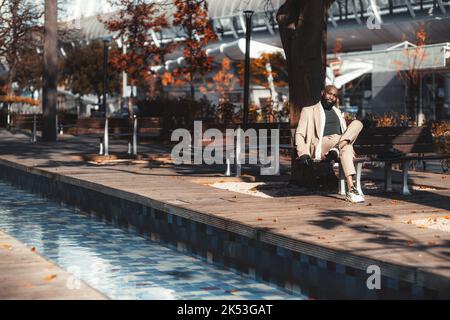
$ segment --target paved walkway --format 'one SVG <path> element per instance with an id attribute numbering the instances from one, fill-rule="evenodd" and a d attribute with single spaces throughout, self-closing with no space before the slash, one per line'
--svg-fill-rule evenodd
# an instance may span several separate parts
<path id="1" fill-rule="evenodd" d="M 418 190 L 410 197 L 367 190 L 367 203 L 352 205 L 333 194 L 314 194 L 300 193 L 294 196 L 264 199 L 213 188 L 200 183 L 199 180 L 215 178 L 223 182 L 228 180 L 215 168 L 177 167 L 157 160 L 158 149 L 148 146 L 139 150 L 152 156 L 155 161 L 101 166 L 92 165 L 81 160 L 81 155 L 96 152 L 96 141 L 92 140 L 65 138 L 64 143 L 30 144 L 25 138 L 0 131 L 0 162 L 24 166 L 35 172 L 45 172 L 62 176 L 66 180 L 127 199 L 152 199 L 156 204 L 172 206 L 175 213 L 208 222 L 213 225 L 237 232 L 260 231 L 262 240 L 280 245 L 288 243 L 293 249 L 344 264 L 375 260 L 392 268 L 391 272 L 400 276 L 405 269 L 419 271 L 424 275 L 430 275 L 436 279 L 450 279 L 450 233 L 415 225 L 414 220 L 447 219 L 450 214 L 450 185 L 444 181 L 444 190 Z M 126 146 L 114 142 L 111 147 L 112 152 L 126 150 Z"/>

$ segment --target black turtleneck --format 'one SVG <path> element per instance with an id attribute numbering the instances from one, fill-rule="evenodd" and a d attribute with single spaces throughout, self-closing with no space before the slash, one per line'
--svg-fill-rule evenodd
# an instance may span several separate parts
<path id="1" fill-rule="evenodd" d="M 322 103 L 325 114 L 325 118 L 326 118 L 324 131 L 323 136 L 327 136 L 335 134 L 339 134 L 338 135 L 342 134 L 341 129 L 340 120 L 337 114 L 332 107 L 330 108 L 325 105 Z"/>

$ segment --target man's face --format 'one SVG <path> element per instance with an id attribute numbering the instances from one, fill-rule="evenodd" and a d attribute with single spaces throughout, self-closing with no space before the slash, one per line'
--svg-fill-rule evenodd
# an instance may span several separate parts
<path id="1" fill-rule="evenodd" d="M 338 96 L 338 91 L 336 88 L 332 87 L 329 88 L 323 91 L 322 96 L 323 94 L 323 100 L 329 105 L 327 106 L 332 106 L 336 105 L 337 100 Z"/>

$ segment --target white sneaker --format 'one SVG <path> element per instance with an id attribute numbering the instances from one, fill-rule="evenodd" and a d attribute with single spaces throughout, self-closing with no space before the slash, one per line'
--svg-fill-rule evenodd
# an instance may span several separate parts
<path id="1" fill-rule="evenodd" d="M 346 200 L 353 203 L 360 203 L 365 202 L 365 200 L 364 196 L 361 195 L 356 188 L 352 188 L 351 190 L 347 191 L 346 196 Z"/>

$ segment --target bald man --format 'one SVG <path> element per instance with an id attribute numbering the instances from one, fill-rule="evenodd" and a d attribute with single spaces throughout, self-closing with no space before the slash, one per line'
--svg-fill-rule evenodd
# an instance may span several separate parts
<path id="1" fill-rule="evenodd" d="M 348 128 L 343 114 L 336 106 L 338 95 L 338 89 L 334 86 L 327 86 L 322 92 L 322 98 L 320 102 L 315 105 L 303 108 L 301 112 L 299 123 L 296 131 L 295 140 L 298 158 L 301 164 L 308 165 L 314 160 L 324 160 L 335 161 L 340 160 L 346 178 L 347 188 L 346 199 L 353 203 L 365 202 L 363 195 L 358 192 L 353 180 L 356 174 L 354 163 L 354 159 L 355 155 L 353 145 L 357 138 L 363 128 L 362 124 L 359 120 L 352 121 Z"/>

